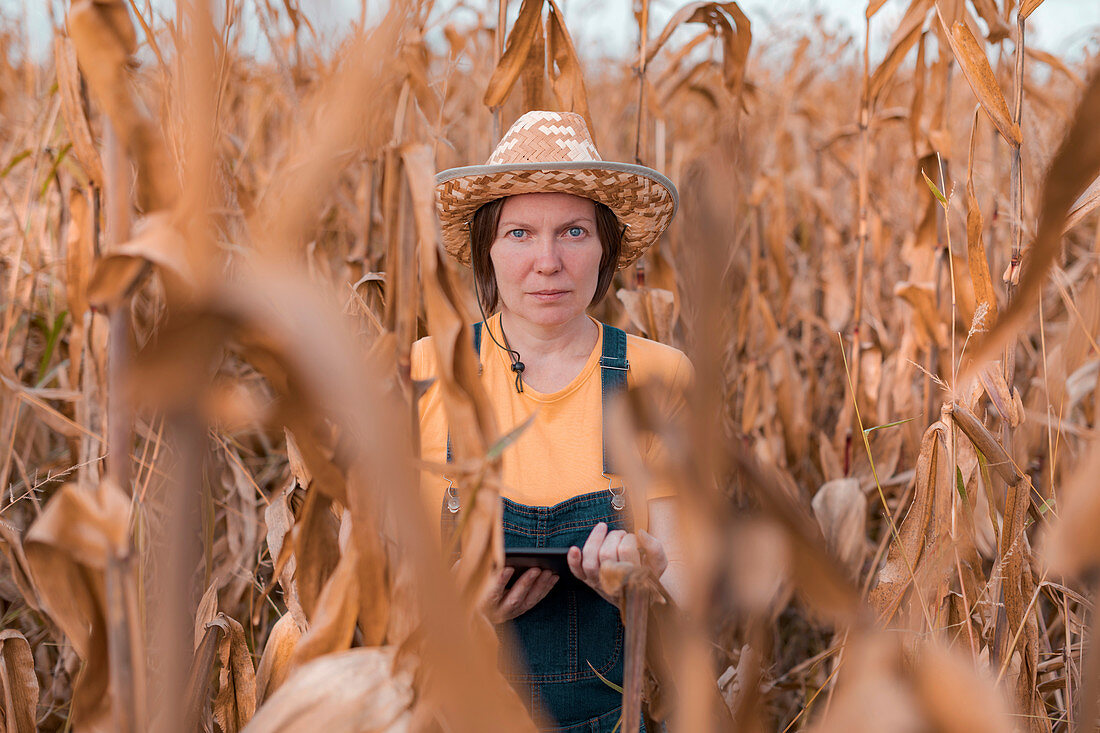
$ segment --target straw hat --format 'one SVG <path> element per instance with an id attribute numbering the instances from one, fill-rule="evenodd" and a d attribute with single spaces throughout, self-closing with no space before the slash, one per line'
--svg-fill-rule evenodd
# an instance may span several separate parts
<path id="1" fill-rule="evenodd" d="M 462 264 L 470 266 L 469 223 L 477 209 L 487 202 L 511 195 L 536 192 L 563 192 L 591 199 L 607 205 L 626 227 L 617 268 L 622 269 L 636 260 L 659 237 L 671 220 L 678 205 L 678 194 L 672 182 L 659 172 L 641 165 L 603 161 L 598 153 L 582 116 L 567 112 L 531 111 L 520 117 L 500 141 L 485 165 L 451 168 L 436 175 L 438 203 L 445 249 Z"/>

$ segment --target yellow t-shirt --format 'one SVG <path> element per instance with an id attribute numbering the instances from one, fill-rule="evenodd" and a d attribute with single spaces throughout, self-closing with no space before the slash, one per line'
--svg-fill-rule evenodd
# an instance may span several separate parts
<path id="1" fill-rule="evenodd" d="M 599 360 L 602 353 L 603 327 L 600 323 L 600 337 L 580 373 L 565 388 L 551 394 L 539 393 L 526 384 L 521 393 L 515 390 L 515 378 L 508 355 L 483 332 L 481 346 L 482 380 L 502 435 L 538 412 L 533 422 L 502 454 L 503 496 L 520 504 L 550 506 L 578 495 L 607 488 L 608 482 L 603 476 L 602 393 Z M 628 388 L 657 381 L 669 387 L 660 391 L 660 414 L 671 417 L 683 406 L 685 391 L 694 374 L 688 357 L 673 347 L 627 334 Z M 438 383 L 431 386 L 419 401 L 422 459 L 439 465 L 446 461 L 447 423 Z M 414 343 L 411 355 L 411 378 L 423 380 L 435 376 L 435 355 L 429 336 Z M 422 490 L 430 512 L 438 515 L 448 484 L 444 477 L 426 472 L 422 475 Z M 651 436 L 643 447 L 643 458 L 654 461 L 660 448 Z M 652 487 L 647 499 L 671 495 L 672 488 L 662 484 Z M 490 318 L 487 325 L 502 344 L 499 313 Z"/>

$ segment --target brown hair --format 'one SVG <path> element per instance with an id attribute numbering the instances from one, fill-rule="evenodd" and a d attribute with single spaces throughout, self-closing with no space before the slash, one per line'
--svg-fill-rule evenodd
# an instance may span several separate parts
<path id="1" fill-rule="evenodd" d="M 505 197 L 491 201 L 477 209 L 470 223 L 471 263 L 480 304 L 487 314 L 493 313 L 499 303 L 499 295 L 490 253 L 496 234 Z M 597 285 L 590 306 L 597 304 L 604 296 L 609 288 L 617 267 L 624 229 L 613 211 L 602 203 L 593 201 L 595 208 L 595 219 L 597 234 L 603 250 L 599 266 Z"/>

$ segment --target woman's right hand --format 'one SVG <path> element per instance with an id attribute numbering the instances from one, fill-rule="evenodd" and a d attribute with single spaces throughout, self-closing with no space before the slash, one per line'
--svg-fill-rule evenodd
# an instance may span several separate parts
<path id="1" fill-rule="evenodd" d="M 538 604 L 549 592 L 559 579 L 553 571 L 528 568 L 510 588 L 506 588 L 508 581 L 514 574 L 514 567 L 505 567 L 500 572 L 496 582 L 482 603 L 482 610 L 492 623 L 499 624 L 518 617 Z"/>

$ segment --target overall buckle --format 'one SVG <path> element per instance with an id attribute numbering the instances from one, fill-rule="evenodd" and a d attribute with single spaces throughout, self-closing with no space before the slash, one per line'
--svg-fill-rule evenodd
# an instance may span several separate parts
<path id="1" fill-rule="evenodd" d="M 613 486 L 613 478 L 604 471 L 601 475 L 608 480 L 608 490 L 611 495 L 611 506 L 615 511 L 620 512 L 624 510 L 626 506 L 625 485 L 621 485 L 617 487 Z"/>
<path id="2" fill-rule="evenodd" d="M 446 507 L 449 512 L 453 514 L 458 512 L 460 510 L 461 506 L 459 497 L 455 488 L 454 481 L 447 477 L 448 483 L 446 491 Z"/>

